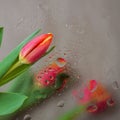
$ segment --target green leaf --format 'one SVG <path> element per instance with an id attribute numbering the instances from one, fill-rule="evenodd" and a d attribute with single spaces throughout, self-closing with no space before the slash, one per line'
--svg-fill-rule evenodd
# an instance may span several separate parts
<path id="1" fill-rule="evenodd" d="M 55 46 L 51 47 L 42 57 L 43 57 L 50 53 L 55 47 Z"/>
<path id="2" fill-rule="evenodd" d="M 8 82 L 16 77 L 22 73 L 26 70 L 32 65 L 28 64 L 21 64 L 21 65 L 17 67 L 9 73 L 8 74 L 4 74 L 6 75 L 4 76 L 0 79 L 0 86 Z"/>
<path id="3" fill-rule="evenodd" d="M 49 97 L 54 93 L 55 93 L 55 89 L 51 87 L 47 87 L 45 88 L 35 88 L 31 89 L 31 93 L 32 94 L 28 95 L 28 99 L 27 99 L 22 107 L 22 111 L 23 110 L 29 107 L 39 101 L 43 101 L 41 100 L 45 99 Z"/>
<path id="4" fill-rule="evenodd" d="M 65 79 L 69 78 L 69 77 L 66 73 L 62 73 L 58 75 L 56 79 L 55 86 L 56 89 L 59 89 L 63 84 Z"/>
<path id="5" fill-rule="evenodd" d="M 0 116 L 2 116 L 10 114 L 15 112 L 22 106 L 24 102 L 27 98 L 25 95 L 23 95 L 15 93 L 2 93 L 1 91 L 0 96 Z"/>
<path id="6" fill-rule="evenodd" d="M 0 46 L 1 46 L 3 35 L 3 29 L 5 28 L 1 27 L 0 28 Z"/>
<path id="7" fill-rule="evenodd" d="M 56 90 L 52 87 L 48 87 L 44 88 L 39 88 L 39 89 L 34 91 L 34 93 L 33 93 L 36 98 L 39 99 L 44 99 L 48 97 L 54 93 L 55 91 Z"/>
<path id="8" fill-rule="evenodd" d="M 0 62 L 0 78 L 6 73 L 15 62 L 17 59 L 20 51 L 22 47 L 34 37 L 36 36 L 34 35 L 36 35 L 42 30 L 39 29 L 34 32 L 29 36 L 22 42 L 14 49 L 11 51 L 11 53 Z M 1 83 L 1 79 L 0 81 Z"/>
<path id="9" fill-rule="evenodd" d="M 33 84 L 34 86 L 33 79 L 33 73 L 31 73 L 29 69 L 23 73 L 12 81 L 10 88 L 9 87 L 8 92 L 12 92 L 24 94 L 28 96 L 31 92 L 32 90 Z"/>

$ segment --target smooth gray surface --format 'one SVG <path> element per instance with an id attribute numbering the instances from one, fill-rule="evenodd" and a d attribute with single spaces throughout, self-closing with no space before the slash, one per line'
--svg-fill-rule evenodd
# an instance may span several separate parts
<path id="1" fill-rule="evenodd" d="M 120 98 L 119 89 L 115 91 L 112 87 L 112 83 L 117 80 L 120 85 L 120 63 L 119 65 L 120 57 L 120 21 L 120 13 L 119 15 L 120 7 L 120 0 L 62 0 L 64 1 L 56 0 L 0 0 L 0 25 L 5 26 L 5 31 L 4 38 L 0 52 L 0 60 L 2 60 L 9 52 L 11 50 L 22 41 L 25 37 L 38 28 L 42 28 L 42 32 L 51 32 L 55 35 L 53 44 L 57 45 L 54 55 L 55 55 L 52 59 L 57 56 L 61 56 L 66 58 L 69 63 L 70 68 L 69 68 L 72 74 L 72 78 L 75 80 L 80 79 L 76 82 L 79 82 L 79 87 L 84 82 L 91 79 L 95 79 L 100 81 L 106 85 L 113 92 L 118 103 L 116 103 L 118 107 L 111 110 L 112 111 L 107 111 L 97 116 L 87 115 L 83 115 L 77 120 L 119 120 L 120 116 L 120 108 L 119 110 L 120 102 L 119 103 Z M 71 108 L 75 105 L 75 101 L 72 96 L 71 93 L 74 88 L 76 88 L 76 85 L 74 85 L 70 88 L 66 89 L 66 92 L 59 95 L 54 96 L 43 103 L 29 112 L 32 116 L 32 120 L 57 120 L 57 116 L 60 115 Z M 57 103 L 62 100 L 66 101 L 65 102 L 65 106 L 61 108 L 57 107 Z M 42 59 L 36 66 L 35 68 L 38 69 L 39 64 L 43 64 Z M 79 74 L 82 77 L 78 78 Z M 47 60 L 47 57 L 44 59 Z"/>

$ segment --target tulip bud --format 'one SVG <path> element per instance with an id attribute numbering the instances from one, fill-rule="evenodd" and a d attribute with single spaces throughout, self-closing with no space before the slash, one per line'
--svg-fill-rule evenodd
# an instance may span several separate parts
<path id="1" fill-rule="evenodd" d="M 53 35 L 50 33 L 46 33 L 48 34 L 43 34 L 35 38 L 26 44 L 21 50 L 19 55 L 19 59 L 21 63 L 26 64 L 31 64 L 35 62 L 43 56 L 47 50 L 49 46 L 52 41 Z"/>

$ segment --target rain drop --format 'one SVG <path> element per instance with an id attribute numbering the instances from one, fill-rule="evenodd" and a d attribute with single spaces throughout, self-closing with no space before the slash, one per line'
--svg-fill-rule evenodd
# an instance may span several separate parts
<path id="1" fill-rule="evenodd" d="M 71 29 L 73 26 L 74 25 L 68 24 L 64 25 L 67 27 L 65 28 Z"/>
<path id="2" fill-rule="evenodd" d="M 62 100 L 57 103 L 57 107 L 64 107 L 64 101 Z"/>
<path id="3" fill-rule="evenodd" d="M 16 27 L 18 27 L 23 23 L 24 19 L 25 18 L 21 18 L 17 21 L 19 22 L 17 23 Z"/>
<path id="4" fill-rule="evenodd" d="M 84 96 L 83 92 L 82 91 L 79 95 L 79 97 L 81 100 Z"/>
<path id="5" fill-rule="evenodd" d="M 19 118 L 16 118 L 16 120 L 19 120 Z"/>
<path id="6" fill-rule="evenodd" d="M 113 89 L 119 89 L 119 85 L 117 81 L 114 81 L 112 84 Z"/>
<path id="7" fill-rule="evenodd" d="M 64 57 L 66 54 L 67 53 L 64 53 Z"/>
<path id="8" fill-rule="evenodd" d="M 76 62 L 73 63 L 75 67 L 77 64 Z"/>
<path id="9" fill-rule="evenodd" d="M 77 30 L 77 33 L 82 34 L 86 33 L 85 32 L 84 30 Z"/>
<path id="10" fill-rule="evenodd" d="M 61 93 L 59 93 L 58 96 L 61 96 Z"/>
<path id="11" fill-rule="evenodd" d="M 31 120 L 31 115 L 30 114 L 26 114 L 23 119 L 24 120 Z"/>
<path id="12" fill-rule="evenodd" d="M 64 25 L 67 27 L 68 27 L 68 24 Z"/>
<path id="13" fill-rule="evenodd" d="M 78 75 L 77 78 L 80 79 L 80 75 Z"/>

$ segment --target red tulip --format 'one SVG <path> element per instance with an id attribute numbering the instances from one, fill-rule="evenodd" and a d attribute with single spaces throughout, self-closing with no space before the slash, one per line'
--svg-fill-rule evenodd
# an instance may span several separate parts
<path id="1" fill-rule="evenodd" d="M 31 64 L 35 62 L 43 56 L 47 50 L 51 42 L 52 42 L 53 34 L 49 33 L 45 34 L 43 34 L 35 38 L 26 44 L 21 50 L 19 55 L 19 59 L 21 63 L 27 64 Z"/>
<path id="2" fill-rule="evenodd" d="M 103 85 L 99 82 L 95 80 L 90 80 L 88 84 L 85 86 L 84 87 L 84 88 L 78 91 L 74 91 L 73 94 L 77 99 L 80 104 L 87 105 L 86 110 L 91 113 L 98 113 L 104 111 L 106 108 L 114 106 L 115 103 L 111 95 Z M 80 97 L 81 92 L 82 94 Z"/>

